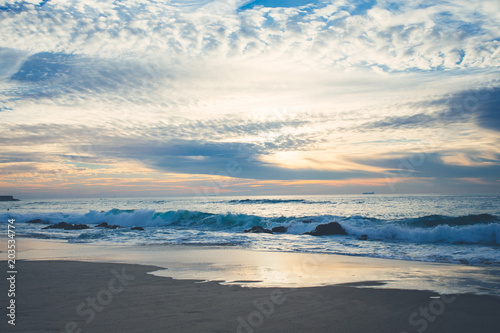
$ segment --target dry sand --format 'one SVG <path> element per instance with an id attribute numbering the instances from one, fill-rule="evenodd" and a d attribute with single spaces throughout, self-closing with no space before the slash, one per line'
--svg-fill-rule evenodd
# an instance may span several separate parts
<path id="1" fill-rule="evenodd" d="M 235 285 L 223 286 L 215 282 L 200 283 L 192 280 L 179 280 L 147 274 L 159 267 L 123 264 L 59 261 L 20 261 L 18 265 L 16 292 L 16 327 L 8 325 L 6 315 L 0 322 L 0 332 L 88 332 L 309 332 L 420 332 L 500 332 L 500 298 L 492 296 L 465 295 L 453 296 L 439 296 L 435 293 L 423 291 L 359 288 L 352 286 L 332 286 L 288 289 L 284 288 L 244 288 Z M 8 287 L 6 279 L 2 279 L 0 285 L 5 307 Z M 4 260 L 1 267 L 7 267 Z"/>

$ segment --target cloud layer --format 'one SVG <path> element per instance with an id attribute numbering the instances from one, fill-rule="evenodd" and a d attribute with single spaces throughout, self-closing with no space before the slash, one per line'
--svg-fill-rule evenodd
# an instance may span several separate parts
<path id="1" fill-rule="evenodd" d="M 483 184 L 486 191 L 498 190 L 500 78 L 500 27 L 497 16 L 500 6 L 497 1 L 301 1 L 260 0 L 181 1 L 62 1 L 0 2 L 0 141 L 5 148 L 0 152 L 0 172 L 5 176 L 0 188 L 10 189 L 36 182 L 43 189 L 54 174 L 72 184 L 85 184 L 90 177 L 143 177 L 149 173 L 155 175 L 149 182 L 170 180 L 173 173 L 186 180 L 182 192 L 199 185 L 190 178 L 209 179 L 217 174 L 244 182 L 314 180 L 348 187 L 351 180 L 365 179 L 367 184 L 375 179 L 412 178 L 416 188 L 425 183 L 430 191 L 456 190 L 456 184 Z M 424 156 L 426 163 L 412 164 L 412 172 L 403 164 L 417 154 Z M 58 188 L 53 184 L 47 192 Z M 403 191 L 412 191 L 406 184 Z M 386 185 L 386 192 L 395 190 Z"/>

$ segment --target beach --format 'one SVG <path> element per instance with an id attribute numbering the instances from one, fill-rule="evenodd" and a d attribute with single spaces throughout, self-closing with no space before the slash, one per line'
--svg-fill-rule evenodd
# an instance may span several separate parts
<path id="1" fill-rule="evenodd" d="M 226 259 L 220 259 L 219 250 L 233 253 L 244 264 L 246 259 L 237 249 L 193 249 L 193 256 L 198 258 L 198 275 L 182 269 L 182 265 L 194 261 L 177 254 L 190 252 L 183 248 L 145 249 L 141 247 L 104 247 L 20 238 L 17 243 L 26 251 L 20 251 L 17 264 L 16 299 L 16 326 L 8 325 L 5 317 L 0 324 L 1 331 L 26 332 L 367 332 L 499 332 L 500 326 L 497 316 L 500 306 L 500 297 L 467 293 L 440 293 L 436 291 L 393 289 L 389 280 L 364 280 L 352 275 L 350 283 L 347 274 L 360 274 L 368 279 L 393 272 L 409 270 L 411 265 L 402 261 L 327 255 L 331 260 L 291 253 L 285 254 L 307 264 L 311 277 L 329 267 L 337 272 L 342 284 L 304 287 L 294 287 L 282 277 L 282 288 L 273 278 L 262 284 L 255 280 L 245 281 L 249 277 L 258 277 L 254 271 L 268 272 L 270 266 L 276 267 L 271 276 L 285 270 L 278 265 L 247 260 L 247 265 L 235 265 Z M 463 267 L 456 265 L 431 265 L 423 263 L 414 263 L 422 281 L 433 280 L 432 271 L 442 280 L 446 269 L 460 271 Z M 217 281 L 200 278 L 210 263 L 214 266 L 218 261 L 220 268 L 213 269 L 220 278 L 238 266 L 242 280 Z M 167 276 L 165 265 L 151 265 L 147 262 L 175 263 L 176 257 L 180 277 L 175 279 Z M 0 290 L 8 290 L 7 280 L 2 278 Z M 494 269 L 489 275 L 492 281 L 498 281 Z M 392 280 L 404 280 L 395 272 Z M 310 280 L 303 269 L 305 284 Z M 163 254 L 171 250 L 173 258 Z M 141 260 L 145 265 L 130 264 Z M 6 242 L 3 238 L 0 243 L 3 249 Z"/>
<path id="2" fill-rule="evenodd" d="M 6 274 L 0 285 L 7 314 L 0 324 L 0 332 L 231 332 L 242 333 L 265 332 L 395 332 L 403 333 L 444 332 L 499 332 L 500 324 L 497 318 L 500 308 L 500 272 L 498 198 L 494 196 L 405 195 L 369 196 L 337 196 L 170 198 L 68 199 L 26 200 L 4 206 L 11 209 L 1 214 L 0 221 L 10 221 L 0 239 L 1 260 L 8 259 L 8 241 L 15 237 L 16 274 L 8 274 L 8 262 L 3 262 Z M 327 225 L 336 225 L 342 234 L 318 236 L 311 235 Z M 8 227 L 16 232 L 7 237 Z"/>

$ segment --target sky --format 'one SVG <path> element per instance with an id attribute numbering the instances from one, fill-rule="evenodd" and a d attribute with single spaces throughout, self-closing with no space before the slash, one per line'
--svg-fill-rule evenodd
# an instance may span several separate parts
<path id="1" fill-rule="evenodd" d="M 400 193 L 500 193 L 500 4 L 497 0 L 463 1 L 427 1 L 268 0 L 246 1 L 223 0 L 153 1 L 70 0 L 0 1 L 0 194 L 24 198 L 321 194 Z"/>

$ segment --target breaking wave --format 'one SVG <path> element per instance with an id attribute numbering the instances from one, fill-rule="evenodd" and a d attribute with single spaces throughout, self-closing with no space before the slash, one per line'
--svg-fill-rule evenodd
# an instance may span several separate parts
<path id="1" fill-rule="evenodd" d="M 108 211 L 90 211 L 86 214 L 53 212 L 55 213 L 2 214 L 1 220 L 6 221 L 10 218 L 15 218 L 17 222 L 27 222 L 34 219 L 40 219 L 46 223 L 53 224 L 63 221 L 70 223 L 86 224 L 90 225 L 105 222 L 125 227 L 138 226 L 163 229 L 174 228 L 184 228 L 196 230 L 203 230 L 233 232 L 241 232 L 256 225 L 268 228 L 283 226 L 287 228 L 287 234 L 299 234 L 314 230 L 318 225 L 336 221 L 347 231 L 348 237 L 366 235 L 369 240 L 396 241 L 407 241 L 418 243 L 482 244 L 487 245 L 500 245 L 500 219 L 496 216 L 485 214 L 454 217 L 437 215 L 433 215 L 416 218 L 395 220 L 384 220 L 359 216 L 344 217 L 340 216 L 324 215 L 297 217 L 265 217 L 254 215 L 228 213 L 224 214 L 214 214 L 197 211 L 181 210 L 162 212 L 157 212 L 153 210 L 128 210 L 112 209 Z"/>

